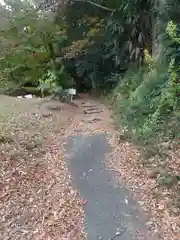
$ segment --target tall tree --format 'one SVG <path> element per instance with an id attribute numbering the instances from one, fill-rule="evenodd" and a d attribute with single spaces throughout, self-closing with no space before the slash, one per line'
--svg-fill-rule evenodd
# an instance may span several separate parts
<path id="1" fill-rule="evenodd" d="M 7 79 L 11 79 L 20 85 L 25 82 L 31 81 L 37 84 L 39 79 L 50 69 L 55 69 L 55 58 L 54 45 L 57 41 L 62 42 L 65 37 L 61 27 L 54 24 L 54 18 L 51 12 L 38 8 L 34 5 L 27 1 L 20 1 L 7 0 L 5 6 L 1 6 L 3 12 L 7 16 L 3 18 L 6 20 L 6 27 L 2 26 L 0 30 L 1 62 L 1 71 L 5 71 Z"/>

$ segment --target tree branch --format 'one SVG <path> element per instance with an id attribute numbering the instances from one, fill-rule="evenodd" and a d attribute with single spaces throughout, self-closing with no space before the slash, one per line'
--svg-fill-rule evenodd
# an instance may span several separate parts
<path id="1" fill-rule="evenodd" d="M 73 0 L 75 1 L 71 1 L 75 3 L 76 2 L 85 2 L 100 8 L 106 10 L 107 11 L 114 12 L 117 10 L 109 8 L 102 5 L 101 5 L 89 0 Z"/>

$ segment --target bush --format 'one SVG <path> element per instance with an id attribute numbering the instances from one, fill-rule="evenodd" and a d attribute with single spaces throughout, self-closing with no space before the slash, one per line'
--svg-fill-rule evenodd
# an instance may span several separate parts
<path id="1" fill-rule="evenodd" d="M 166 61 L 164 62 L 150 70 L 146 67 L 142 68 L 139 70 L 129 70 L 117 87 L 113 92 L 113 99 L 116 99 L 113 102 L 113 109 L 119 123 L 127 129 L 129 135 L 136 139 L 143 141 L 152 137 L 157 137 L 161 134 L 163 130 L 162 126 L 165 121 L 169 121 L 173 115 L 173 107 L 176 105 L 174 95 L 171 88 L 171 75 L 169 71 L 167 71 L 168 67 Z"/>

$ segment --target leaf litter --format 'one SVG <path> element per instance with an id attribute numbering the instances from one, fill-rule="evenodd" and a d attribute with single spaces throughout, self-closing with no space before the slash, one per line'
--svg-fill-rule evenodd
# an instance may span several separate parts
<path id="1" fill-rule="evenodd" d="M 36 107 L 40 103 L 40 100 L 36 102 L 18 99 L 3 97 L 1 102 L 5 106 L 1 112 L 0 125 L 1 134 L 0 143 L 0 158 L 1 162 L 0 169 L 0 222 L 1 230 L 0 239 L 7 240 L 11 239 L 16 240 L 26 239 L 41 240 L 49 239 L 56 240 L 77 240 L 86 238 L 83 232 L 83 222 L 84 214 L 81 205 L 77 204 L 80 198 L 75 190 L 71 187 L 71 178 L 64 160 L 64 152 L 62 142 L 66 139 L 65 132 L 67 128 L 73 122 L 68 119 L 73 119 L 76 110 L 72 109 L 64 109 L 60 112 L 45 114 L 46 107 L 43 104 L 43 108 Z"/>
<path id="2" fill-rule="evenodd" d="M 179 216 L 174 208 L 175 215 L 172 211 L 172 200 L 173 190 L 161 187 L 157 183 L 155 179 L 149 178 L 141 160 L 141 154 L 137 148 L 125 140 L 119 141 L 119 133 L 109 124 L 113 122 L 110 112 L 102 105 L 97 106 L 104 110 L 97 114 L 103 119 L 100 121 L 91 121 L 81 112 L 77 112 L 77 108 L 68 116 L 70 110 L 64 114 L 65 118 L 65 122 L 71 121 L 71 126 L 62 128 L 59 125 L 59 116 L 45 114 L 43 121 L 47 121 L 45 131 L 44 130 L 41 118 L 38 113 L 30 114 L 26 118 L 27 121 L 23 120 L 24 128 L 16 124 L 12 135 L 17 136 L 23 140 L 32 135 L 32 131 L 24 131 L 27 127 L 29 122 L 36 127 L 36 139 L 42 139 L 42 132 L 44 132 L 45 148 L 40 145 L 41 141 L 35 146 L 40 146 L 38 150 L 31 145 L 32 151 L 27 152 L 27 143 L 20 144 L 16 138 L 16 147 L 12 146 L 11 140 L 4 141 L 4 137 L 0 138 L 1 146 L 5 144 L 6 152 L 3 148 L 0 156 L 2 163 L 2 181 L 0 185 L 0 190 L 2 194 L 0 206 L 2 210 L 2 217 L 1 230 L 4 235 L 1 234 L 2 239 L 20 239 L 57 240 L 61 239 L 74 240 L 85 239 L 85 235 L 83 231 L 83 224 L 84 214 L 82 209 L 83 205 L 89 203 L 85 200 L 82 200 L 71 186 L 71 177 L 68 172 L 67 167 L 63 159 L 64 150 L 61 143 L 61 151 L 59 151 L 60 147 L 57 143 L 57 139 L 64 139 L 73 134 L 82 134 L 86 135 L 106 132 L 111 151 L 107 156 L 106 166 L 111 169 L 116 173 L 117 181 L 126 184 L 148 216 L 147 226 L 150 232 L 158 236 L 158 239 L 169 240 L 180 240 L 179 232 L 180 223 Z M 177 167 L 179 151 L 171 153 L 171 163 L 175 166 L 173 170 L 179 174 L 179 170 Z M 87 98 L 85 102 L 91 105 L 97 105 L 97 103 Z M 150 239 L 142 237 L 140 231 L 137 235 L 137 239 Z M 76 104 L 82 108 L 82 100 Z M 35 116 L 36 120 L 32 122 L 32 116 Z M 40 135 L 37 134 L 37 127 Z M 78 129 L 82 129 L 79 133 Z M 54 136 L 56 132 L 57 137 Z"/>

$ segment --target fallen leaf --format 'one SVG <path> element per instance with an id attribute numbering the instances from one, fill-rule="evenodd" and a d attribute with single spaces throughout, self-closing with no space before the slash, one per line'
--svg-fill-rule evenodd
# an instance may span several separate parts
<path id="1" fill-rule="evenodd" d="M 82 203 L 82 205 L 86 205 L 88 202 L 88 200 L 83 200 Z"/>

